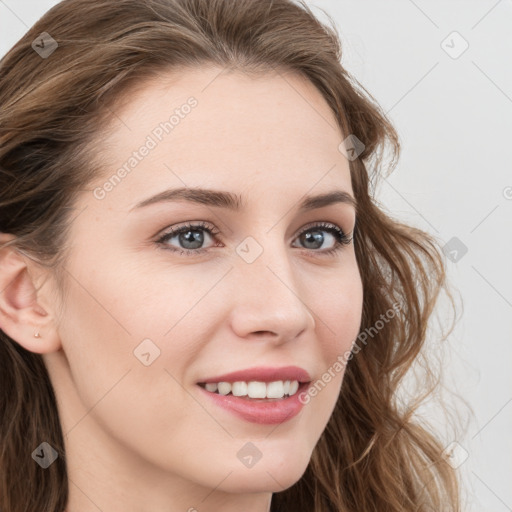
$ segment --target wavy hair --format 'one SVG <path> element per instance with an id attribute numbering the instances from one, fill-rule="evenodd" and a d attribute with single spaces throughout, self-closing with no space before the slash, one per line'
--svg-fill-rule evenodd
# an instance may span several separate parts
<path id="1" fill-rule="evenodd" d="M 383 156 L 391 149 L 390 168 L 394 168 L 401 149 L 397 133 L 376 101 L 341 65 L 341 44 L 336 29 L 318 20 L 304 1 L 282 0 L 64 0 L 46 13 L 0 60 L 0 231 L 15 236 L 2 247 L 10 245 L 51 270 L 62 287 L 69 227 L 74 213 L 74 201 L 98 175 L 101 166 L 95 166 L 95 143 L 121 103 L 130 101 L 130 93 L 165 72 L 212 64 L 249 73 L 291 71 L 311 80 L 332 110 L 343 135 L 355 135 L 365 146 L 361 154 L 349 163 L 352 183 L 358 205 L 355 250 L 364 290 L 361 330 L 369 329 L 398 301 L 401 310 L 348 362 L 342 387 L 332 415 L 313 452 L 307 470 L 294 485 L 272 496 L 271 512 L 366 512 L 459 511 L 459 486 L 455 472 L 442 456 L 443 446 L 437 435 L 413 417 L 417 401 L 405 407 L 397 400 L 401 383 L 426 343 L 429 322 L 441 291 L 447 289 L 444 258 L 435 239 L 425 232 L 395 220 L 378 205 L 372 189 L 382 176 Z M 69 496 L 63 436 L 53 388 L 41 355 L 29 352 L 0 330 L 0 509 L 6 512 L 42 511 L 63 512 Z M 61 454 L 55 463 L 42 472 L 30 454 L 43 438 Z M 43 59 L 32 45 L 45 31 L 59 44 L 54 54 Z M 423 396 L 434 390 L 430 385 Z"/>

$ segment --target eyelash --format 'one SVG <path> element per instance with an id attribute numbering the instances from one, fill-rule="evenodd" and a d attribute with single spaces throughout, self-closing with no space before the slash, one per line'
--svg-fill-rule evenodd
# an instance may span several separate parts
<path id="1" fill-rule="evenodd" d="M 204 253 L 211 248 L 187 249 L 173 247 L 166 243 L 170 239 L 176 236 L 189 231 L 206 231 L 213 239 L 220 233 L 218 230 L 210 228 L 208 223 L 204 222 L 200 222 L 195 224 L 190 223 L 177 229 L 170 230 L 157 239 L 156 243 L 161 246 L 166 250 L 179 253 L 179 255 L 192 256 Z M 336 239 L 336 243 L 334 247 L 323 251 L 311 249 L 302 248 L 303 250 L 318 253 L 322 256 L 329 256 L 341 250 L 343 246 L 348 245 L 353 241 L 353 235 L 348 235 L 340 228 L 334 224 L 326 222 L 319 222 L 319 223 L 307 226 L 297 235 L 297 239 L 303 234 L 310 231 L 327 231 L 334 235 Z"/>

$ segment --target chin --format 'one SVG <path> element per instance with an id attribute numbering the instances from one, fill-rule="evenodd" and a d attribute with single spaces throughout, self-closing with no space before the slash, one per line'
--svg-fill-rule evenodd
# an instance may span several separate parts
<path id="1" fill-rule="evenodd" d="M 258 473 L 253 473 L 255 467 L 245 473 L 241 472 L 231 474 L 229 478 L 227 478 L 222 487 L 224 491 L 228 492 L 245 494 L 270 492 L 273 493 L 282 492 L 295 484 L 301 478 L 304 473 L 306 468 L 302 471 L 292 470 L 290 467 L 288 471 L 274 472 L 261 468 Z"/>
<path id="2" fill-rule="evenodd" d="M 307 468 L 309 461 L 309 457 L 298 460 L 298 456 L 289 456 L 283 452 L 276 452 L 264 460 L 264 456 L 250 468 L 241 467 L 237 467 L 226 481 L 226 491 L 231 492 L 258 493 L 259 492 L 280 492 L 294 485 L 303 475 Z"/>

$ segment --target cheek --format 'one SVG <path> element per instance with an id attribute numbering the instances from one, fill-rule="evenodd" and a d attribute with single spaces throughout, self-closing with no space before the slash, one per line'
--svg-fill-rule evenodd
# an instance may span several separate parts
<path id="1" fill-rule="evenodd" d="M 70 270 L 74 278 L 68 284 L 68 293 L 59 330 L 72 378 L 82 401 L 86 407 L 92 407 L 126 372 L 130 372 L 126 380 L 135 382 L 126 399 L 138 401 L 137 408 L 149 403 L 144 397 L 153 398 L 157 390 L 172 390 L 177 381 L 183 382 L 186 372 L 196 359 L 205 338 L 204 331 L 213 327 L 220 317 L 219 302 L 209 291 L 225 272 L 222 268 L 201 279 L 190 272 L 172 272 L 172 277 L 162 278 L 162 271 L 156 272 L 154 266 L 149 267 L 125 260 L 121 266 L 120 259 L 106 255 L 104 259 L 97 258 L 82 265 L 75 264 Z M 168 411 L 173 409 L 174 393 L 163 397 Z"/>
<path id="2" fill-rule="evenodd" d="M 123 281 L 119 273 L 108 278 L 83 275 L 70 284 L 59 330 L 67 362 L 70 382 L 59 388 L 70 407 L 69 420 L 65 430 L 71 430 L 71 437 L 81 435 L 80 430 L 96 424 L 113 439 L 117 439 L 133 447 L 144 447 L 144 456 L 157 460 L 161 451 L 174 454 L 176 460 L 186 456 L 186 441 L 200 436 L 200 418 L 205 415 L 204 410 L 190 398 L 181 385 L 188 368 L 197 355 L 193 340 L 201 338 L 200 325 L 185 313 L 198 298 L 194 292 L 176 294 L 160 281 L 151 283 L 134 273 Z M 187 290 L 186 284 L 173 282 L 180 290 Z M 175 436 L 181 441 L 176 443 Z"/>
<path id="3" fill-rule="evenodd" d="M 325 362 L 327 367 L 331 366 L 339 357 L 345 355 L 351 348 L 358 335 L 361 323 L 363 302 L 363 288 L 359 273 L 356 268 L 339 279 L 333 279 L 324 287 L 325 291 L 318 299 L 318 307 L 317 330 L 320 329 L 323 334 L 318 336 L 321 342 Z"/>
<path id="4" fill-rule="evenodd" d="M 168 302 L 151 300 L 140 295 L 142 279 L 135 274 L 122 276 L 113 272 L 100 275 L 93 272 L 88 276 L 84 273 L 74 272 L 75 279 L 70 281 L 59 332 L 72 379 L 83 403 L 87 407 L 92 407 L 128 370 L 135 376 L 138 372 L 146 370 L 146 374 L 141 377 L 143 383 L 147 377 L 149 368 L 143 363 L 158 361 L 163 349 L 162 334 L 172 326 L 173 318 L 165 316 L 165 309 L 170 310 L 173 305 Z"/>
<path id="5" fill-rule="evenodd" d="M 308 390 L 301 395 L 301 402 L 315 411 L 310 420 L 315 424 L 309 430 L 318 434 L 323 431 L 335 407 L 342 384 L 346 366 L 354 342 L 357 338 L 361 324 L 363 300 L 363 287 L 357 267 L 353 267 L 350 271 L 338 273 L 338 278 L 324 282 L 323 293 L 316 296 L 315 308 L 316 334 L 318 358 L 322 365 Z"/>

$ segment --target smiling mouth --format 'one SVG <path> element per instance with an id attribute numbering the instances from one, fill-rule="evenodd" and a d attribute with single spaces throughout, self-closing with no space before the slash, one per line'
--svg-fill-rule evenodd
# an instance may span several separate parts
<path id="1" fill-rule="evenodd" d="M 310 384 L 307 382 L 300 383 L 296 380 L 287 380 L 285 381 L 275 381 L 271 382 L 253 381 L 220 382 L 216 383 L 198 383 L 198 385 L 210 393 L 225 396 L 231 396 L 242 399 L 260 401 L 275 401 L 287 399 L 297 394 Z"/>

